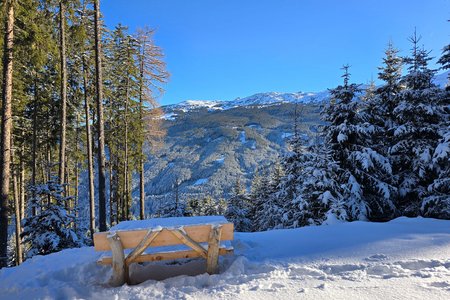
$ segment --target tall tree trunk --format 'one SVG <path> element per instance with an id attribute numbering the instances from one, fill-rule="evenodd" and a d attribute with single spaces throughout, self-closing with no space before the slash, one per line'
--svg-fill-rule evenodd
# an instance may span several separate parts
<path id="1" fill-rule="evenodd" d="M 106 218 L 106 186 L 105 163 L 105 143 L 103 117 L 103 107 L 102 103 L 103 97 L 102 62 L 101 36 L 100 25 L 100 13 L 99 0 L 94 0 L 95 20 L 95 58 L 96 72 L 96 93 L 97 111 L 98 117 L 97 121 L 98 141 L 98 165 L 99 187 L 99 231 L 107 231 Z"/>
<path id="2" fill-rule="evenodd" d="M 8 202 L 9 198 L 10 172 L 11 131 L 12 127 L 12 104 L 13 64 L 14 10 L 13 1 L 7 0 L 5 4 L 6 8 L 6 13 L 3 58 L 3 70 L 2 93 L 2 113 L 1 136 L 1 146 L 0 171 L 1 177 L 0 214 L 0 268 L 7 266 L 8 223 L 8 215 L 9 207 Z"/>
<path id="3" fill-rule="evenodd" d="M 140 207 L 140 218 L 142 221 L 145 217 L 145 202 L 144 179 L 144 139 L 140 143 L 139 175 L 139 185 L 140 195 L 139 199 Z M 143 126 L 144 122 L 143 118 L 144 104 L 144 94 L 143 96 L 144 88 L 144 65 L 145 45 L 145 41 L 142 49 L 140 65 L 140 71 L 139 94 L 139 101 L 140 105 L 139 109 L 141 126 Z M 145 128 L 142 129 L 145 131 Z"/>
<path id="4" fill-rule="evenodd" d="M 87 80 L 87 67 L 84 54 L 82 58 L 83 78 L 84 102 L 86 129 L 86 139 L 88 163 L 89 200 L 90 214 L 90 226 L 91 240 L 95 231 L 95 204 L 94 183 L 93 160 L 92 142 L 92 138 L 90 122 L 90 111 L 87 90 L 88 85 Z"/>
<path id="5" fill-rule="evenodd" d="M 62 184 L 65 182 L 64 174 L 66 159 L 65 154 L 66 150 L 66 134 L 67 94 L 67 78 L 66 55 L 65 32 L 65 7 L 62 1 L 59 1 L 59 12 L 60 46 L 59 44 L 60 50 L 61 83 L 60 90 L 61 103 L 60 120 L 60 133 L 59 166 L 59 183 Z"/>
<path id="6" fill-rule="evenodd" d="M 32 168 L 31 181 L 31 185 L 34 186 L 36 185 L 37 169 L 37 119 L 38 97 L 38 89 L 36 80 L 34 80 L 34 88 L 33 111 L 33 123 L 32 146 Z M 36 208 L 34 205 L 32 208 L 32 215 L 36 217 Z M 33 188 L 32 196 L 33 200 L 35 197 L 35 193 Z"/>
<path id="7" fill-rule="evenodd" d="M 124 181 L 124 193 L 123 198 L 125 208 L 124 212 L 124 216 L 127 221 L 129 218 L 129 182 L 128 178 L 129 174 L 128 169 L 129 165 L 128 150 L 128 123 L 129 93 L 129 76 L 128 71 L 126 75 L 125 100 L 125 114 L 124 118 L 125 126 L 124 148 L 125 146 L 124 153 L 124 167 L 123 171 Z M 128 49 L 128 59 L 130 54 L 130 49 Z"/>

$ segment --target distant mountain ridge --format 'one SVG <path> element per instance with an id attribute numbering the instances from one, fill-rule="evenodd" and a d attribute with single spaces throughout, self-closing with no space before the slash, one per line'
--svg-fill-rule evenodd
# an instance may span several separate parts
<path id="1" fill-rule="evenodd" d="M 300 92 L 288 93 L 274 92 L 258 93 L 250 96 L 229 101 L 219 100 L 187 100 L 177 104 L 163 106 L 167 110 L 180 110 L 186 112 L 197 109 L 205 108 L 211 110 L 226 110 L 238 107 L 247 106 L 257 106 L 262 107 L 284 103 L 300 103 L 304 104 L 315 103 L 321 103 L 325 101 L 329 98 L 329 91 L 323 91 L 318 93 L 308 92 Z"/>
<path id="2" fill-rule="evenodd" d="M 222 110 L 226 110 L 239 107 L 250 106 L 264 107 L 283 103 L 318 104 L 324 103 L 329 99 L 330 95 L 329 90 L 318 92 L 295 92 L 291 93 L 275 92 L 258 93 L 253 95 L 229 101 L 223 100 L 188 100 L 175 104 L 163 106 L 164 111 L 175 111 L 177 110 L 185 112 L 200 109 L 208 109 L 209 111 Z M 436 75 L 433 80 L 435 84 L 443 88 L 448 84 L 448 78 L 450 71 L 448 71 Z M 164 117 L 169 120 L 175 116 L 174 115 Z M 362 85 L 363 90 L 368 85 Z"/>
<path id="3" fill-rule="evenodd" d="M 164 149 L 156 154 L 149 154 L 149 160 L 145 165 L 145 188 L 149 211 L 154 211 L 160 206 L 175 199 L 175 191 L 180 191 L 179 201 L 211 195 L 216 200 L 227 196 L 238 177 L 248 189 L 256 169 L 275 163 L 286 148 L 286 143 L 293 132 L 293 120 L 294 102 L 302 105 L 301 123 L 299 127 L 301 135 L 306 141 L 312 136 L 316 135 L 321 124 L 320 112 L 329 99 L 329 91 L 314 93 L 279 93 L 275 92 L 261 93 L 229 101 L 218 101 L 190 100 L 178 104 L 161 107 L 164 112 L 163 125 L 167 132 Z M 447 81 L 448 72 L 436 76 L 435 83 L 443 87 Z M 133 195 L 138 198 L 137 178 L 135 177 Z"/>

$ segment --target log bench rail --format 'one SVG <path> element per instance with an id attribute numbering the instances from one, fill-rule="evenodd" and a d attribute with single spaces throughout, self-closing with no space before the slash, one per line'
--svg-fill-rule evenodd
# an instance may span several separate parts
<path id="1" fill-rule="evenodd" d="M 104 265 L 112 265 L 113 273 L 109 283 L 113 286 L 120 286 L 126 283 L 130 284 L 129 271 L 129 266 L 133 263 L 201 257 L 206 259 L 207 271 L 210 274 L 218 273 L 218 257 L 221 255 L 233 254 L 233 247 L 222 247 L 219 242 L 233 240 L 233 233 L 234 225 L 231 223 L 214 223 L 210 224 L 188 225 L 169 227 L 154 226 L 154 227 L 147 229 L 113 230 L 106 232 L 94 233 L 94 247 L 96 251 L 111 251 L 112 256 L 104 256 L 99 259 L 98 263 Z M 148 248 L 155 247 L 174 246 L 176 245 L 184 245 L 189 247 L 189 250 L 184 250 L 150 253 L 144 253 Z M 127 256 L 124 252 L 124 249 L 133 249 Z M 207 246 L 200 243 L 207 243 Z"/>

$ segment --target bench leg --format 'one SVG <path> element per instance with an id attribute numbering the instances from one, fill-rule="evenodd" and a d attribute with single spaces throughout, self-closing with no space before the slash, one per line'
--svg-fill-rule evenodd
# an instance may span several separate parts
<path id="1" fill-rule="evenodd" d="M 222 226 L 220 225 L 214 225 L 216 226 L 212 226 L 211 230 L 208 244 L 207 263 L 207 273 L 212 274 L 217 274 L 219 270 L 218 267 L 219 250 L 221 234 Z"/>
<path id="2" fill-rule="evenodd" d="M 127 281 L 128 277 L 128 269 L 125 263 L 124 253 L 123 249 L 122 244 L 118 235 L 115 232 L 107 236 L 112 252 L 112 265 L 113 273 L 111 278 L 109 282 L 113 287 L 121 286 Z"/>

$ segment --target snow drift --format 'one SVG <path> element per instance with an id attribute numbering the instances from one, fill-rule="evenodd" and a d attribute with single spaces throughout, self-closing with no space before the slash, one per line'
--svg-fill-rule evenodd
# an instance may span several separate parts
<path id="1" fill-rule="evenodd" d="M 237 299 L 331 299 L 393 299 L 448 299 L 450 295 L 450 221 L 419 218 L 399 218 L 387 223 L 355 222 L 313 227 L 252 233 L 236 233 L 234 244 L 236 255 L 222 258 L 220 264 L 221 274 L 209 275 L 204 273 L 205 263 L 201 260 L 192 260 L 184 263 L 136 265 L 131 270 L 133 279 L 142 283 L 136 285 L 111 288 L 105 283 L 111 274 L 110 268 L 96 265 L 96 261 L 101 254 L 94 252 L 92 247 L 66 250 L 46 256 L 36 256 L 17 267 L 0 270 L 0 299 L 151 299 L 155 298 L 174 299 L 209 299 L 214 298 Z"/>

